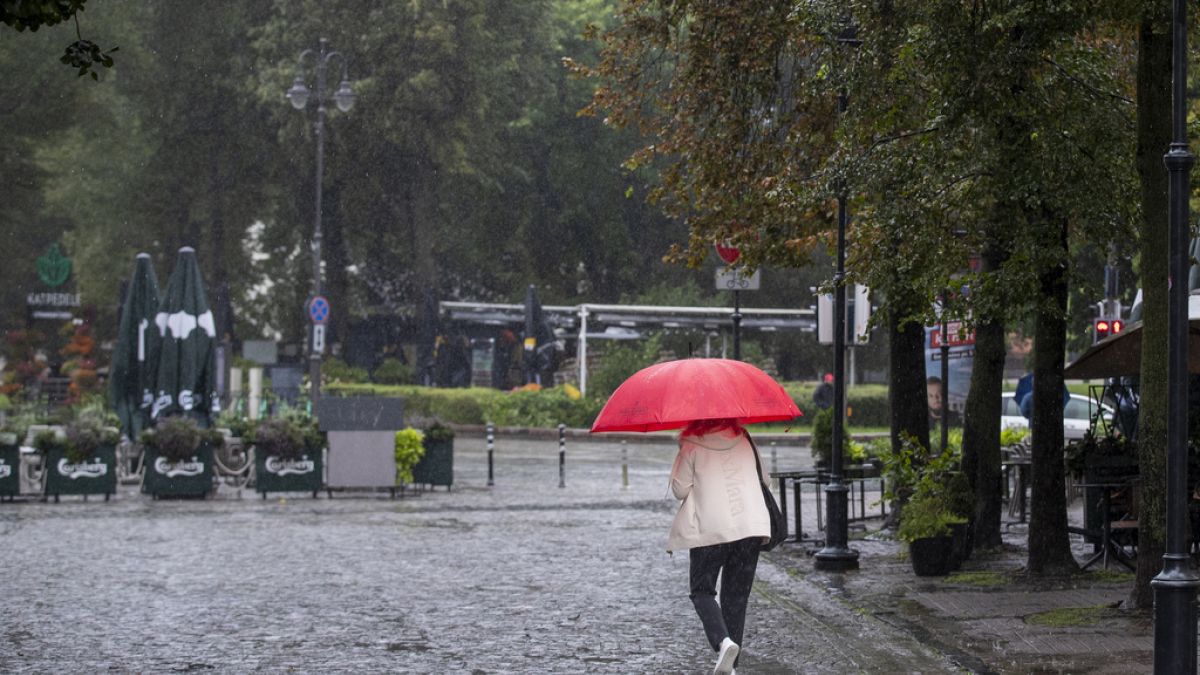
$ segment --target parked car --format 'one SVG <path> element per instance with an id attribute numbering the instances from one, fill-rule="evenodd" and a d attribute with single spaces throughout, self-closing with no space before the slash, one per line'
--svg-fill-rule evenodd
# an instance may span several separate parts
<path id="1" fill-rule="evenodd" d="M 1072 394 L 1064 409 L 1064 441 L 1080 439 L 1090 427 L 1095 416 L 1097 403 L 1082 395 Z M 1009 428 L 1029 428 L 1029 422 L 1021 413 L 1012 391 L 1003 394 L 1002 427 Z M 1100 404 L 1105 418 L 1111 423 L 1114 410 L 1106 404 Z"/>

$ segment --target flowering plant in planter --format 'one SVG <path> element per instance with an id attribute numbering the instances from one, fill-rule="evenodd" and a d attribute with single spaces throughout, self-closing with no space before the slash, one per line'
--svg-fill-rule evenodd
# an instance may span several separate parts
<path id="1" fill-rule="evenodd" d="M 169 417 L 159 421 L 155 426 L 142 432 L 140 439 L 142 444 L 154 450 L 169 462 L 185 461 L 191 458 L 203 442 L 208 442 L 216 448 L 223 444 L 223 436 L 215 430 L 201 429 L 193 419 L 185 417 Z"/>
<path id="2" fill-rule="evenodd" d="M 253 438 L 256 448 L 267 456 L 273 456 L 285 460 L 292 460 L 299 459 L 306 451 L 305 435 L 302 429 L 291 420 L 285 417 L 278 417 L 265 420 L 260 423 L 254 431 Z"/>
<path id="3" fill-rule="evenodd" d="M 113 446 L 120 440 L 116 431 L 105 426 L 101 420 L 90 416 L 79 416 L 69 422 L 61 432 L 51 431 L 44 431 L 38 434 L 34 441 L 34 445 L 39 451 L 46 453 L 58 447 L 63 450 L 67 459 L 72 463 L 81 463 L 93 457 L 98 449 L 104 446 Z"/>

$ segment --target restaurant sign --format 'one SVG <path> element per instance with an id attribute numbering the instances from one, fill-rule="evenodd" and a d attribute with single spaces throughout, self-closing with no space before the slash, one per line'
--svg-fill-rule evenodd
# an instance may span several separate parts
<path id="1" fill-rule="evenodd" d="M 81 306 L 80 294 L 64 287 L 70 278 L 72 270 L 72 260 L 64 255 L 59 245 L 55 242 L 45 254 L 36 259 L 36 269 L 38 278 L 45 287 L 41 289 L 30 292 L 25 296 L 30 319 L 58 320 L 62 321 L 74 319 L 74 314 L 72 310 Z"/>

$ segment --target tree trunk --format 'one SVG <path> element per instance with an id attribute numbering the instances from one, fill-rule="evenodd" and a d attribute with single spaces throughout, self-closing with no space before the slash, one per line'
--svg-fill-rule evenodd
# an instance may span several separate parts
<path id="1" fill-rule="evenodd" d="M 1167 15 L 1144 15 L 1140 24 L 1137 73 L 1137 168 L 1140 180 L 1143 218 L 1140 231 L 1142 304 L 1142 342 L 1139 415 L 1137 436 L 1138 462 L 1142 483 L 1139 517 L 1139 542 L 1135 583 L 1128 603 L 1134 608 L 1149 608 L 1154 604 L 1150 582 L 1160 569 L 1165 548 L 1165 452 L 1167 441 L 1168 368 L 1166 359 L 1168 286 L 1168 175 L 1163 164 L 1163 156 L 1171 140 L 1169 111 L 1171 106 L 1171 40 Z"/>
<path id="2" fill-rule="evenodd" d="M 1067 268 L 1067 222 L 1051 216 L 1042 219 L 1047 229 L 1056 230 L 1057 240 L 1046 244 L 1055 248 L 1054 263 L 1040 273 L 1040 296 L 1035 315 L 1035 331 L 1032 431 L 1032 486 L 1028 546 L 1028 570 L 1031 575 L 1057 575 L 1078 571 L 1078 565 L 1072 555 L 1068 538 L 1063 447 L 1063 374 L 1066 338 Z"/>
<path id="3" fill-rule="evenodd" d="M 900 451 L 902 436 L 907 435 L 914 436 L 922 447 L 929 448 L 928 406 L 926 396 L 926 383 L 924 349 L 925 345 L 925 330 L 921 322 L 906 319 L 917 311 L 925 300 L 900 284 L 895 284 L 889 296 L 888 312 L 890 385 L 889 390 L 890 423 L 892 450 L 895 454 Z M 898 503 L 894 503 L 886 525 L 892 527 L 897 525 L 904 498 L 901 494 Z"/>
<path id="4" fill-rule="evenodd" d="M 970 480 L 975 498 L 975 509 L 972 522 L 974 546 L 986 549 L 997 548 L 1002 545 L 1001 530 L 1002 501 L 1000 432 L 1001 426 L 1003 373 L 1006 354 L 1004 317 L 979 314 L 975 331 L 975 352 L 970 388 L 966 404 L 963 437 L 963 470 Z M 985 273 L 998 269 L 1002 263 L 1000 248 L 990 247 L 983 252 L 983 269 Z"/>

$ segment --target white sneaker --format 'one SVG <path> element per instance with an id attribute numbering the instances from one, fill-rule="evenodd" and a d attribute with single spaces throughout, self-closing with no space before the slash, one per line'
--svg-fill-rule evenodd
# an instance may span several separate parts
<path id="1" fill-rule="evenodd" d="M 713 671 L 714 675 L 731 675 L 733 671 L 733 667 L 740 650 L 739 646 L 730 639 L 726 637 L 721 643 L 717 661 Z"/>

